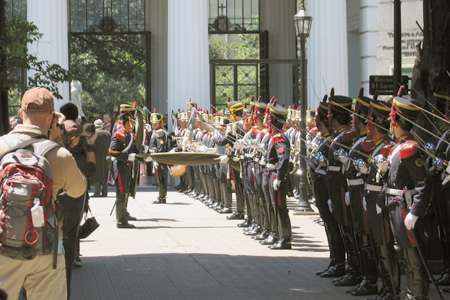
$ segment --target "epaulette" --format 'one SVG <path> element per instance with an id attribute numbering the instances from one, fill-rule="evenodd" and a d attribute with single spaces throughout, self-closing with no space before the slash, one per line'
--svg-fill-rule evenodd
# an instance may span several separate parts
<path id="1" fill-rule="evenodd" d="M 272 144 L 274 145 L 285 140 L 285 139 L 284 135 L 283 135 L 279 133 L 275 135 L 274 135 L 272 139 Z"/>
<path id="2" fill-rule="evenodd" d="M 383 147 L 380 150 L 380 155 L 381 153 L 384 157 L 388 157 L 395 144 L 392 140 L 387 139 L 382 143 L 384 143 Z"/>
<path id="3" fill-rule="evenodd" d="M 418 142 L 411 140 L 409 140 L 400 145 L 400 158 L 403 159 L 407 158 L 417 153 Z"/>
<path id="4" fill-rule="evenodd" d="M 317 128 L 318 127 L 315 127 L 311 129 L 310 132 L 315 135 L 317 135 L 319 132 Z"/>
<path id="5" fill-rule="evenodd" d="M 363 141 L 361 145 L 361 149 L 366 152 L 371 152 L 375 147 L 375 142 L 372 140 L 367 139 Z"/>
<path id="6" fill-rule="evenodd" d="M 114 134 L 115 137 L 119 140 L 123 142 L 125 141 L 125 135 L 123 134 L 123 130 L 117 130 Z"/>
<path id="7" fill-rule="evenodd" d="M 360 136 L 360 131 L 355 129 L 347 131 L 346 131 L 342 137 L 342 142 L 346 143 L 351 142 L 352 142 L 357 138 Z"/>

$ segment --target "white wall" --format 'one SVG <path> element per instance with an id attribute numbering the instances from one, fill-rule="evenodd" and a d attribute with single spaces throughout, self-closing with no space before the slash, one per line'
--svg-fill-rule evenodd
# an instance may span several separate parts
<path id="1" fill-rule="evenodd" d="M 416 20 L 423 28 L 423 4 L 422 0 L 401 0 L 402 18 L 402 67 L 413 67 L 416 56 L 416 52 L 415 47 L 417 43 L 423 40 L 422 32 L 416 24 Z M 393 75 L 393 45 L 394 41 L 393 36 L 394 29 L 393 28 L 393 4 L 392 0 L 379 0 L 378 7 L 378 27 L 377 64 L 376 71 L 378 75 Z"/>

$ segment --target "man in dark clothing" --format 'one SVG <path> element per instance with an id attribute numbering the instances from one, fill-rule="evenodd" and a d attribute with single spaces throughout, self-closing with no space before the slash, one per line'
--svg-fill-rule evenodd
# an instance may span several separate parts
<path id="1" fill-rule="evenodd" d="M 116 220 L 118 228 L 135 228 L 134 225 L 128 223 L 128 220 L 135 220 L 136 218 L 130 216 L 127 210 L 128 194 L 130 187 L 132 175 L 132 167 L 135 160 L 136 153 L 138 153 L 133 132 L 135 124 L 135 117 L 134 115 L 136 108 L 130 105 L 122 104 L 120 107 L 120 114 L 122 122 L 120 127 L 121 128 L 115 131 L 111 139 L 109 150 L 110 155 L 115 158 L 109 176 L 110 180 L 113 181 L 116 187 Z"/>
<path id="2" fill-rule="evenodd" d="M 90 181 L 94 187 L 94 192 L 93 197 L 107 197 L 108 186 L 107 183 L 108 170 L 107 166 L 106 157 L 109 153 L 109 147 L 111 139 L 111 134 L 107 131 L 103 129 L 103 122 L 99 119 L 94 122 L 96 129 L 95 131 L 98 136 L 94 144 L 94 149 L 96 164 L 96 172 L 91 176 Z"/>

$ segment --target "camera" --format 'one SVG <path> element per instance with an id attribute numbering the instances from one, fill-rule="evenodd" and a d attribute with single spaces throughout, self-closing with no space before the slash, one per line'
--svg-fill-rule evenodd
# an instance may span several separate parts
<path id="1" fill-rule="evenodd" d="M 85 130 L 87 132 L 85 133 L 89 133 L 94 134 L 95 133 L 95 129 L 96 129 L 94 124 L 90 124 L 92 125 L 87 126 Z"/>

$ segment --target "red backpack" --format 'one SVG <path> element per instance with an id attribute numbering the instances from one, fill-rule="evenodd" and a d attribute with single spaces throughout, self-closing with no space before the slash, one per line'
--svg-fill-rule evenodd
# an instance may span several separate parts
<path id="1" fill-rule="evenodd" d="M 44 156 L 49 150 L 60 146 L 54 142 L 46 139 L 38 139 L 34 138 L 24 141 L 12 135 L 6 135 L 1 137 L 8 145 L 10 150 L 0 159 L 0 253 L 16 259 L 32 259 L 38 254 L 50 254 L 54 249 L 54 259 L 58 251 L 58 234 L 59 226 L 56 215 L 56 210 L 52 200 L 52 189 L 53 183 L 52 174 L 49 162 Z"/>

